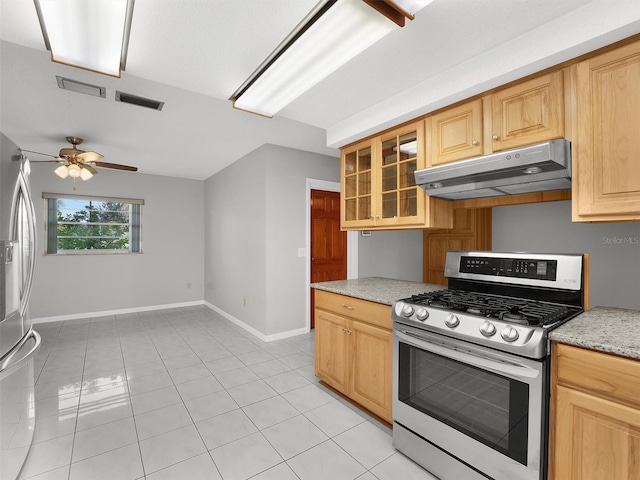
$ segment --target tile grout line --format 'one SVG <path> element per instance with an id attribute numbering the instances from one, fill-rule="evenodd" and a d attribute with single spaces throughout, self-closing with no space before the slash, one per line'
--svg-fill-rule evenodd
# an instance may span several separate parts
<path id="1" fill-rule="evenodd" d="M 116 324 L 116 330 L 118 338 L 118 343 L 120 347 L 121 355 L 122 359 L 125 378 L 127 385 L 127 391 L 132 413 L 134 425 L 138 446 L 138 450 L 140 458 L 140 462 L 142 469 L 143 474 L 141 478 L 146 479 L 146 471 L 143 458 L 140 440 L 140 436 L 138 430 L 138 426 L 136 421 L 136 417 L 135 413 L 133 409 L 133 403 L 131 399 L 131 391 L 129 383 L 129 379 L 127 375 L 127 366 L 125 360 L 124 352 L 122 346 L 122 338 L 120 330 L 118 327 L 117 318 L 117 314 L 115 320 Z"/>
<path id="2" fill-rule="evenodd" d="M 117 344 L 120 352 L 127 388 L 127 395 L 131 408 L 143 476 L 136 478 L 143 479 L 147 476 L 199 456 L 200 454 L 182 459 L 178 462 L 164 467 L 154 472 L 147 473 L 142 455 L 141 442 L 137 415 L 133 409 L 132 397 L 134 396 L 130 387 L 130 380 L 127 373 L 134 365 L 127 365 L 125 351 L 123 340 L 130 335 L 136 336 L 143 334 L 152 343 L 154 351 L 157 355 L 171 381 L 171 385 L 176 391 L 180 400 L 180 405 L 186 410 L 192 425 L 196 428 L 196 432 L 218 473 L 224 478 L 213 458 L 212 451 L 216 449 L 209 450 L 202 434 L 198 428 L 192 412 L 187 408 L 186 401 L 183 393 L 178 389 L 178 385 L 200 379 L 198 377 L 178 383 L 179 379 L 170 374 L 172 370 L 186 369 L 198 365 L 204 365 L 215 380 L 219 383 L 223 390 L 235 403 L 237 407 L 249 420 L 257 432 L 253 433 L 260 433 L 262 437 L 280 457 L 281 462 L 251 476 L 251 478 L 283 463 L 291 470 L 296 477 L 301 478 L 289 465 L 288 461 L 320 445 L 324 444 L 329 440 L 351 459 L 364 469 L 363 475 L 369 472 L 373 477 L 377 478 L 370 470 L 374 468 L 390 458 L 392 454 L 379 461 L 369 469 L 357 460 L 352 454 L 336 442 L 335 438 L 361 425 L 368 420 L 362 415 L 362 422 L 332 436 L 327 435 L 323 430 L 319 429 L 327 438 L 321 442 L 297 453 L 289 459 L 285 460 L 272 442 L 264 435 L 264 430 L 291 420 L 290 418 L 278 422 L 263 429 L 259 428 L 253 419 L 245 413 L 244 408 L 269 399 L 279 397 L 298 413 L 293 418 L 302 416 L 317 428 L 319 428 L 306 414 L 335 401 L 344 404 L 340 399 L 321 388 L 322 392 L 331 396 L 329 402 L 317 406 L 305 412 L 301 411 L 284 396 L 290 392 L 316 384 L 308 380 L 308 365 L 300 365 L 296 362 L 288 363 L 283 363 L 288 369 L 284 371 L 270 374 L 264 376 L 254 371 L 252 367 L 274 360 L 282 362 L 282 358 L 299 355 L 312 356 L 308 351 L 313 338 L 308 336 L 303 339 L 284 341 L 281 345 L 289 347 L 296 352 L 291 354 L 291 350 L 281 349 L 287 352 L 282 356 L 276 356 L 266 349 L 269 345 L 264 342 L 260 344 L 252 341 L 253 349 L 249 346 L 241 347 L 244 342 L 250 342 L 244 332 L 236 331 L 221 324 L 214 325 L 209 323 L 210 328 L 206 328 L 207 320 L 214 318 L 218 320 L 225 320 L 214 317 L 205 317 L 198 315 L 189 315 L 182 318 L 169 316 L 161 314 L 162 324 L 151 326 L 148 320 L 138 316 L 135 320 L 137 321 L 135 328 L 122 330 L 116 316 L 104 322 L 114 322 L 115 331 L 110 333 L 109 329 L 105 332 L 93 332 L 97 336 L 93 339 L 97 345 L 103 337 L 107 338 L 118 335 Z M 228 358 L 233 358 L 239 361 L 244 366 L 238 368 L 246 368 L 258 377 L 255 381 L 248 382 L 228 387 L 221 383 L 216 375 L 203 360 L 199 353 L 202 349 L 196 349 L 194 342 L 201 331 L 218 342 L 218 335 L 228 336 L 237 339 L 238 345 L 233 350 L 229 350 L 230 356 L 212 360 L 207 363 Z M 274 391 L 275 395 L 241 406 L 228 390 L 254 382 L 261 382 Z M 89 320 L 87 330 L 82 335 L 85 341 L 82 374 L 75 421 L 74 435 L 70 453 L 69 470 L 67 479 L 71 479 L 71 467 L 73 463 L 73 450 L 75 446 L 81 402 L 87 392 L 84 387 L 88 356 L 92 341 L 92 324 Z M 167 360 L 175 357 L 171 355 L 167 356 L 166 343 L 171 341 L 173 334 L 179 338 L 189 352 L 183 355 L 193 355 L 200 361 L 196 364 L 169 368 Z M 294 373 L 309 383 L 281 392 L 273 388 L 267 379 L 286 373 Z M 265 360 L 248 364 L 239 357 L 263 351 L 274 357 L 272 360 Z M 44 369 L 49 358 L 55 348 L 55 343 L 48 351 L 46 356 L 42 363 L 41 374 Z M 56 344 L 65 342 L 60 342 L 64 324 L 58 328 L 56 336 Z M 225 412 L 200 420 L 201 422 L 229 412 Z M 217 448 L 234 443 L 237 439 L 219 446 Z M 153 388 L 140 394 L 149 393 L 159 388 Z M 135 378 L 141 378 L 155 374 L 151 373 Z M 103 454 L 108 452 L 102 452 L 94 456 Z M 304 374 L 300 373 L 307 367 Z M 181 357 L 182 353 L 174 356 Z M 220 343 L 224 348 L 224 342 Z M 198 396 L 190 400 L 202 397 Z M 219 330 L 218 327 L 224 327 Z M 281 344 L 273 346 L 277 347 Z"/>

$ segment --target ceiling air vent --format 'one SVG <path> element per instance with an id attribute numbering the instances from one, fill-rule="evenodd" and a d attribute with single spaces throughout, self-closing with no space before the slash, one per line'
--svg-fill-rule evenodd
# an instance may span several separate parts
<path id="1" fill-rule="evenodd" d="M 56 76 L 57 82 L 59 88 L 75 92 L 89 95 L 99 97 L 106 98 L 106 88 L 81 82 L 74 80 L 58 76 Z"/>
<path id="2" fill-rule="evenodd" d="M 118 91 L 116 91 L 115 100 L 120 102 L 127 103 L 143 107 L 154 109 L 160 111 L 161 111 L 165 102 L 162 102 L 134 95 Z"/>

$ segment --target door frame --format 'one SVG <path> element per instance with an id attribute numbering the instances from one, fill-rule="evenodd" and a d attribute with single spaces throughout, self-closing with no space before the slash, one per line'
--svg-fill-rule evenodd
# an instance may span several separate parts
<path id="1" fill-rule="evenodd" d="M 340 182 L 335 182 L 323 180 L 307 178 L 305 191 L 306 219 L 306 228 L 305 256 L 306 260 L 305 265 L 306 272 L 305 277 L 306 292 L 305 297 L 305 328 L 310 331 L 310 309 L 311 301 L 310 294 L 311 272 L 310 260 L 311 228 L 311 215 L 310 206 L 311 190 L 321 190 L 335 192 L 340 192 Z M 347 231 L 347 279 L 351 279 L 358 278 L 358 231 Z"/>

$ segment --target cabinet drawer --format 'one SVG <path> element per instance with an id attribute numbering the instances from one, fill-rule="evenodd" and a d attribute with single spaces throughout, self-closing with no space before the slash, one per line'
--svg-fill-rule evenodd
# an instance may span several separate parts
<path id="1" fill-rule="evenodd" d="M 554 358 L 558 384 L 576 388 L 591 393 L 600 397 L 610 399 L 640 409 L 640 362 L 634 360 L 563 344 L 554 344 Z"/>
<path id="2" fill-rule="evenodd" d="M 332 312 L 391 330 L 392 328 L 391 307 L 387 305 L 338 294 L 315 289 L 315 308 L 317 308 Z"/>

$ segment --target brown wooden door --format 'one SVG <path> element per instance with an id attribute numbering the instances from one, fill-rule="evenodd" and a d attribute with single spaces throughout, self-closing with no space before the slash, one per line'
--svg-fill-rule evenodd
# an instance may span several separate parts
<path id="1" fill-rule="evenodd" d="M 336 280 L 342 280 L 347 278 L 347 236 L 346 231 L 340 231 L 340 193 L 316 190 L 311 190 L 311 283 Z M 311 292 L 311 328 L 314 328 L 314 309 L 313 292 Z"/>

